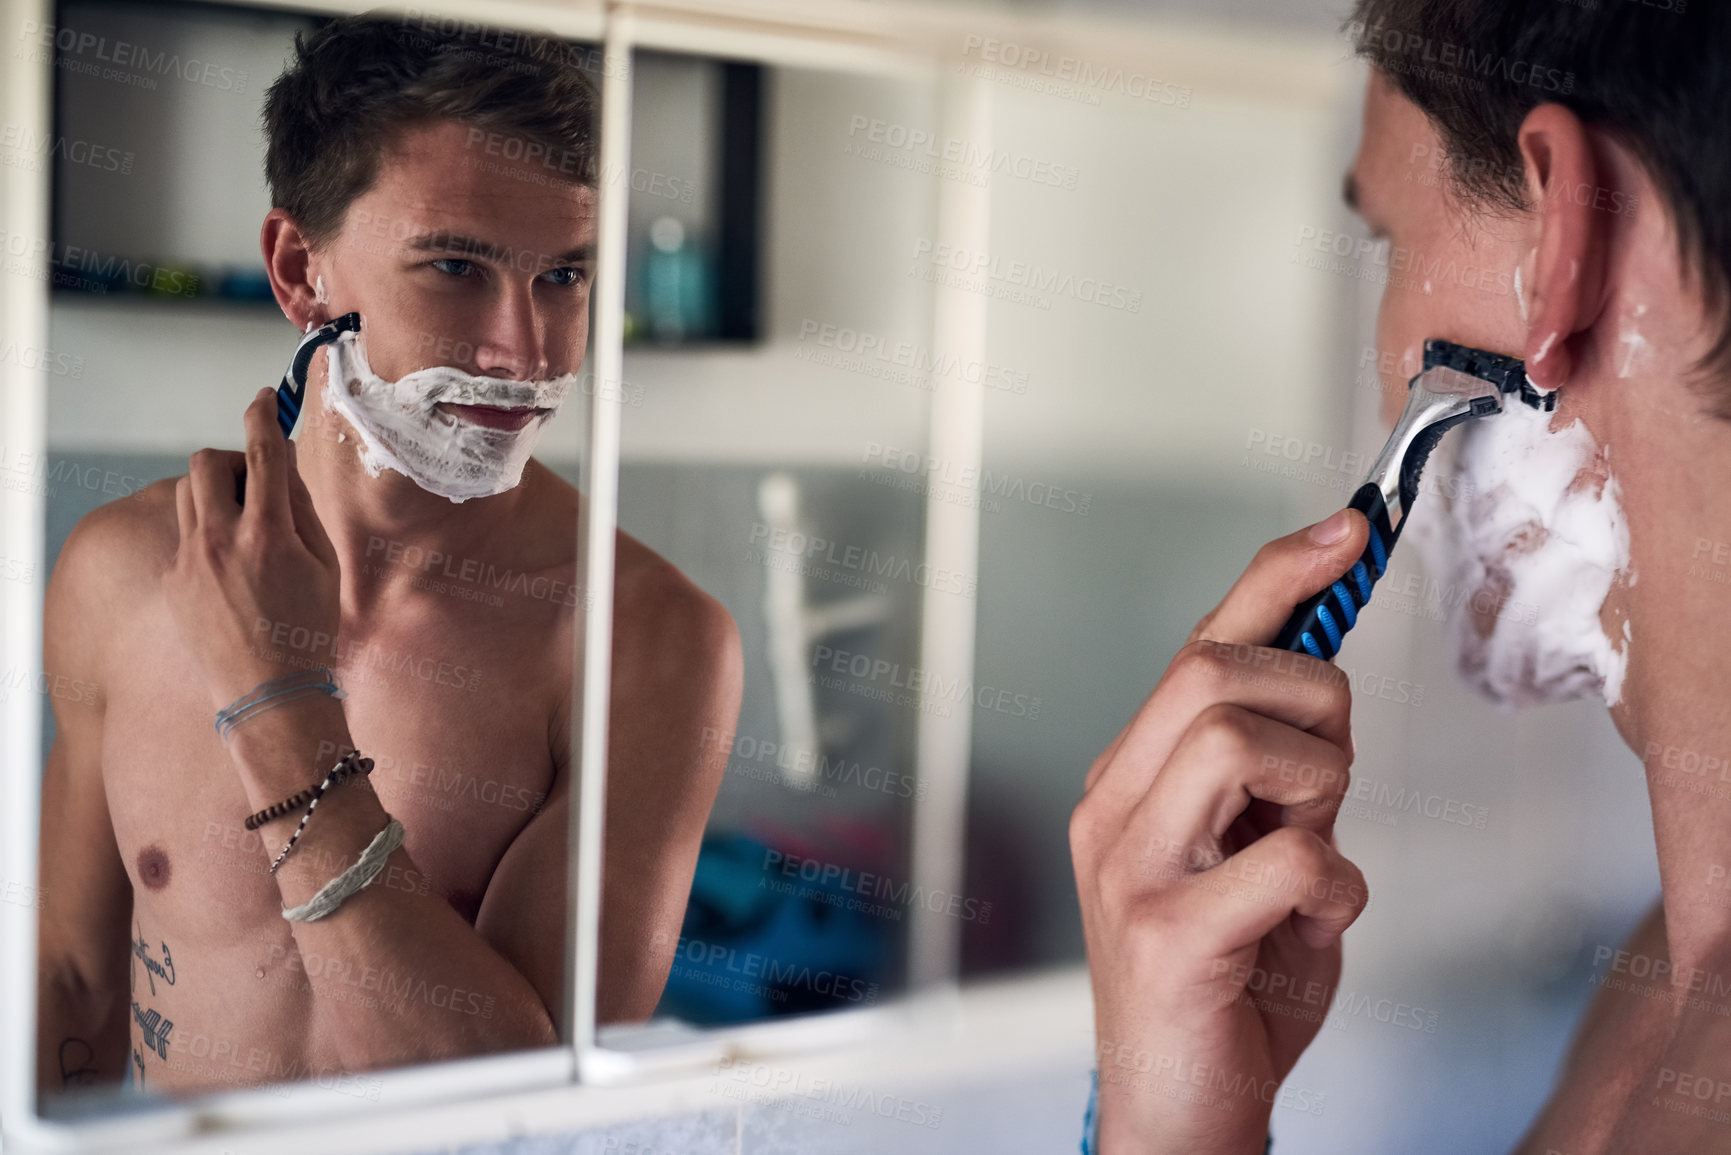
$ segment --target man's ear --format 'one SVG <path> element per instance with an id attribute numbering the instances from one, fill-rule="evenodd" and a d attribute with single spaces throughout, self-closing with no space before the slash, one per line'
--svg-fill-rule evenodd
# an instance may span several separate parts
<path id="1" fill-rule="evenodd" d="M 327 307 L 318 301 L 311 265 L 311 248 L 299 226 L 282 208 L 271 208 L 261 228 L 260 244 L 273 294 L 286 317 L 301 331 L 308 331 L 309 327 L 329 320 Z"/>
<path id="2" fill-rule="evenodd" d="M 1595 322 L 1603 303 L 1608 215 L 1594 207 L 1604 178 L 1588 129 L 1572 111 L 1559 104 L 1544 104 L 1529 113 L 1517 136 L 1538 226 L 1536 253 L 1532 260 L 1528 325 L 1524 355 L 1528 374 L 1535 384 L 1551 390 L 1566 382 L 1575 362 L 1575 337 Z"/>

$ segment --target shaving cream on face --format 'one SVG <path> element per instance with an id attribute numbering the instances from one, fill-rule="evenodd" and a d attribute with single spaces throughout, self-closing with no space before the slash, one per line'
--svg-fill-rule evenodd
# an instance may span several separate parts
<path id="1" fill-rule="evenodd" d="M 1512 708 L 1600 694 L 1609 706 L 1620 702 L 1630 636 L 1626 620 L 1618 640 L 1607 637 L 1599 615 L 1615 579 L 1629 571 L 1629 535 L 1617 482 L 1589 431 L 1580 420 L 1553 432 L 1550 414 L 1514 402 L 1501 414 L 1465 424 L 1452 448 L 1458 483 L 1454 493 L 1416 504 L 1403 536 L 1411 536 L 1443 587 L 1445 600 L 1461 608 L 1452 618 L 1462 674 L 1474 688 L 1501 706 Z"/>
<path id="2" fill-rule="evenodd" d="M 424 489 L 456 503 L 502 493 L 516 486 L 548 420 L 570 394 L 577 378 L 574 373 L 538 382 L 474 376 L 453 367 L 437 366 L 410 372 L 392 383 L 375 375 L 368 364 L 362 333 L 347 332 L 329 346 L 325 406 L 348 420 L 360 437 L 359 459 L 372 477 L 386 468 L 402 473 Z M 440 403 L 507 408 L 534 408 L 548 411 L 517 430 L 489 428 L 435 408 Z"/>

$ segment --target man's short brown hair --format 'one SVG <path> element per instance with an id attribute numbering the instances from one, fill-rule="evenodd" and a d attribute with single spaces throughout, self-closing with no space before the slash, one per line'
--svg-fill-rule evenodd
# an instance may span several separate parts
<path id="1" fill-rule="evenodd" d="M 452 119 L 488 133 L 494 143 L 502 137 L 508 147 L 491 152 L 540 159 L 551 179 L 595 185 L 597 92 L 584 70 L 595 53 L 549 36 L 424 19 L 366 15 L 334 19 L 308 36 L 296 34 L 293 60 L 269 89 L 262 113 L 267 138 L 266 177 L 273 206 L 287 211 L 315 248 L 338 234 L 350 205 L 374 184 L 381 152 L 392 137 L 408 126 Z"/>
<path id="2" fill-rule="evenodd" d="M 1511 210 L 1527 209 L 1518 132 L 1528 113 L 1543 103 L 1561 103 L 1589 125 L 1612 134 L 1639 158 L 1675 217 L 1685 267 L 1696 275 L 1709 308 L 1725 312 L 1731 299 L 1731 0 L 1358 0 L 1347 28 L 1357 50 L 1429 118 L 1447 151 L 1454 192 L 1471 202 Z M 1731 372 L 1731 311 L 1716 345 L 1700 369 L 1721 375 Z M 1731 417 L 1731 397 L 1718 400 L 1721 416 Z"/>

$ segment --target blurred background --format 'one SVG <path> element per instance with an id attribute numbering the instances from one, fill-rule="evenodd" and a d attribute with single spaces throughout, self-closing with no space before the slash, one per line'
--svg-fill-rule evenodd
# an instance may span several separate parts
<path id="1" fill-rule="evenodd" d="M 1339 31 L 1345 4 L 1299 0 L 1077 1 L 982 8 L 977 37 L 948 46 L 988 103 L 985 137 L 954 138 L 932 83 L 661 52 L 636 61 L 628 313 L 620 526 L 669 558 L 732 611 L 747 649 L 748 691 L 687 922 L 692 937 L 752 942 L 849 967 L 892 994 L 906 981 L 906 918 L 837 915 L 821 893 L 766 905 L 754 898 L 766 850 L 905 880 L 910 868 L 920 717 L 964 713 L 969 754 L 957 927 L 965 981 L 1074 969 L 1083 959 L 1066 835 L 1083 775 L 1260 544 L 1342 506 L 1381 443 L 1372 323 L 1386 263 L 1314 258 L 1318 236 L 1363 234 L 1339 203 L 1365 79 Z M 1310 1095 L 1275 1112 L 1276 1149 L 1287 1155 L 1509 1149 L 1542 1102 L 1595 973 L 1594 950 L 1619 943 L 1658 893 L 1641 767 L 1592 702 L 1503 716 L 1457 683 L 1447 633 L 1455 601 L 1407 553 L 1393 568 L 1411 596 L 1378 596 L 1349 646 L 1360 787 L 1338 835 L 1371 882 L 1374 903 L 1348 937 L 1341 1005 L 1288 1083 Z M 218 62 L 238 83 L 105 76 L 62 51 L 55 68 L 57 132 L 119 150 L 124 166 L 55 161 L 51 349 L 68 357 L 49 372 L 48 566 L 79 516 L 156 478 L 177 474 L 200 445 L 234 445 L 244 400 L 279 376 L 297 337 L 263 288 L 256 234 L 265 209 L 257 108 L 294 32 L 316 20 L 277 8 L 64 0 L 58 23 Z M 707 1112 L 632 1129 L 523 1142 L 512 1150 L 1074 1150 L 1090 1064 L 1084 1021 L 1038 1066 L 930 1095 L 949 1106 L 941 1131 L 843 1129 L 756 1109 L 750 1126 Z M 949 375 L 985 381 L 982 468 L 961 478 L 927 452 L 932 399 Z M 979 569 L 954 588 L 927 567 L 932 488 L 965 494 L 978 515 Z M 829 1008 L 802 998 L 719 999 L 701 973 L 674 973 L 662 1012 L 714 1024 Z M 977 613 L 972 668 L 959 691 L 919 663 L 924 614 Z M 986 297 L 984 355 L 952 355 L 931 329 L 935 285 Z M 982 252 L 945 253 L 939 217 L 948 182 L 984 212 Z M 1032 51 L 1120 67 L 1141 81 L 1090 89 L 1044 74 Z M 541 458 L 575 479 L 581 422 L 567 413 L 551 429 Z M 1398 1023 L 1364 1007 L 1407 1006 Z M 14 28 L 10 52 L 40 41 Z"/>

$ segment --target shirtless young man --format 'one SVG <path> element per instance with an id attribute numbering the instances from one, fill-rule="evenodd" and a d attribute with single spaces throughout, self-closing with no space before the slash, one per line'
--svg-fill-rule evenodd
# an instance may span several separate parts
<path id="1" fill-rule="evenodd" d="M 1628 537 L 1628 566 L 1610 581 L 1579 556 L 1579 584 L 1608 592 L 1578 630 L 1520 637 L 1489 616 L 1534 551 L 1567 550 L 1613 528 L 1607 518 L 1557 534 L 1529 524 L 1479 556 L 1490 597 L 1472 599 L 1467 671 L 1509 702 L 1602 691 L 1618 731 L 1646 765 L 1663 896 L 1626 946 L 1656 989 L 1603 989 L 1586 1015 L 1551 1099 L 1518 1149 L 1528 1155 L 1662 1155 L 1731 1149 L 1731 909 L 1701 896 L 1731 861 L 1731 721 L 1724 571 L 1731 538 L 1731 379 L 1725 303 L 1731 269 L 1731 9 L 1721 4 L 1615 3 L 1584 9 L 1550 0 L 1360 0 L 1352 29 L 1374 68 L 1347 199 L 1402 260 L 1406 277 L 1386 290 L 1378 329 L 1386 416 L 1392 424 L 1431 336 L 1525 358 L 1533 382 L 1558 392 L 1557 410 L 1537 439 L 1591 436 L 1599 451 L 1584 458 L 1566 499 L 1602 519 L 1612 478 Z M 1352 512 L 1269 544 L 1192 636 L 1136 718 L 1092 767 L 1070 831 L 1094 986 L 1099 1070 L 1098 1152 L 1242 1155 L 1262 1151 L 1277 1090 L 1323 1021 L 1245 987 L 1259 969 L 1262 990 L 1317 992 L 1323 1011 L 1340 975 L 1340 936 L 1365 907 L 1365 880 L 1336 847 L 1332 828 L 1353 756 L 1347 680 L 1332 666 L 1266 650 L 1296 603 L 1341 577 L 1367 544 L 1364 518 Z M 1506 642 L 1565 676 L 1541 685 L 1538 664 L 1494 665 Z M 1449 435 L 1483 438 L 1507 413 Z M 1510 477 L 1537 461 L 1515 457 Z M 1550 651 L 1543 637 L 1581 648 Z"/>
<path id="2" fill-rule="evenodd" d="M 566 877 L 578 492 L 532 460 L 519 476 L 480 474 L 502 491 L 457 503 L 438 493 L 439 455 L 418 460 L 432 480 L 362 466 L 363 431 L 322 404 L 329 351 L 315 358 L 297 448 L 283 441 L 268 388 L 244 407 L 245 454 L 202 449 L 187 474 L 100 509 L 77 526 L 52 573 L 46 608 L 46 665 L 101 687 L 94 703 L 55 699 L 57 731 L 44 782 L 38 1064 L 43 1093 L 132 1077 L 147 1090 L 177 1092 L 333 1074 L 555 1043 L 566 954 Z M 260 237 L 277 302 L 300 330 L 358 310 L 370 369 L 387 383 L 432 365 L 506 381 L 505 392 L 575 373 L 584 357 L 595 223 L 591 87 L 562 45 L 514 36 L 485 43 L 365 18 L 338 20 L 307 40 L 266 106 L 273 204 Z M 599 1018 L 644 1019 L 660 997 L 723 762 L 701 735 L 735 726 L 742 679 L 739 643 L 729 615 L 658 556 L 619 537 Z M 279 873 L 266 869 L 300 821 L 301 807 L 251 833 L 242 820 L 315 784 L 352 747 L 376 761 L 371 777 L 326 793 Z M 348 696 L 312 693 L 256 715 L 220 739 L 213 714 L 270 678 L 329 665 Z M 407 833 L 374 882 L 317 922 L 284 918 L 352 864 L 394 817 Z M 539 428 L 544 416 L 445 402 L 419 419 L 438 430 Z"/>

